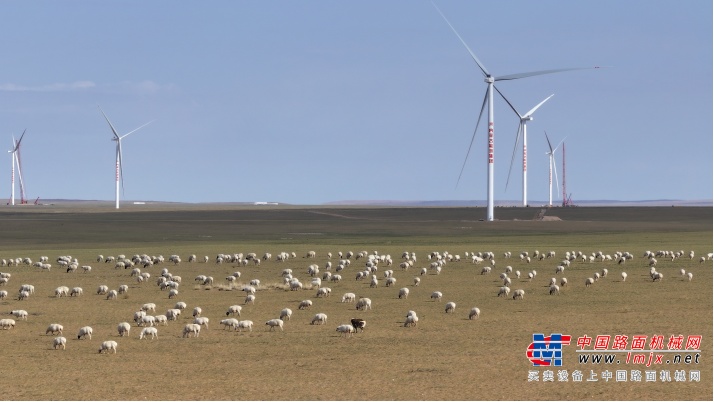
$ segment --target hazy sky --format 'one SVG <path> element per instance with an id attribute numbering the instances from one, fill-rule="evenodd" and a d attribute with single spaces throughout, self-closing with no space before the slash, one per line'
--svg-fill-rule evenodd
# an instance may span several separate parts
<path id="1" fill-rule="evenodd" d="M 155 118 L 155 122 L 123 140 L 124 199 L 199 202 L 277 201 L 300 204 L 316 204 L 338 200 L 484 200 L 486 196 L 486 124 L 482 122 L 460 184 L 456 185 L 486 89 L 483 75 L 465 49 L 429 1 L 212 1 L 204 2 L 142 1 L 0 1 L 2 55 L 0 69 L 0 141 L 9 151 L 13 137 L 28 129 L 22 144 L 23 173 L 28 197 L 114 200 L 114 146 L 109 128 L 96 105 L 100 105 L 119 132 L 125 133 Z M 450 1 L 434 1 L 490 72 L 499 75 L 557 68 L 603 66 L 608 68 L 538 76 L 496 84 L 522 114 L 551 94 L 556 94 L 536 112 L 528 127 L 529 199 L 548 200 L 548 160 L 544 129 L 555 143 L 567 136 L 567 190 L 574 200 L 712 199 L 712 1 L 628 1 Z M 495 98 L 495 201 L 521 199 L 520 161 L 516 161 L 507 191 L 505 187 L 518 121 L 505 102 Z M 0 164 L 0 198 L 10 196 L 10 154 L 4 152 Z M 560 151 L 557 155 L 559 175 L 562 167 Z"/>

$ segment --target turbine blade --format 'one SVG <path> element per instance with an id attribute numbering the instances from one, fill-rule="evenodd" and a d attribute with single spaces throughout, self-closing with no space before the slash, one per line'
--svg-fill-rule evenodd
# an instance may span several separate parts
<path id="1" fill-rule="evenodd" d="M 550 141 L 549 140 L 548 135 L 547 137 L 547 133 L 544 129 L 544 133 L 546 137 L 550 151 L 550 154 L 553 154 L 554 151 Z"/>
<path id="2" fill-rule="evenodd" d="M 152 120 L 148 122 L 137 128 L 133 130 L 128 133 L 125 134 L 120 137 L 122 139 L 133 133 L 146 126 L 155 121 L 156 120 Z"/>
<path id="3" fill-rule="evenodd" d="M 518 146 L 520 139 L 523 126 L 522 120 L 519 124 L 518 128 L 516 141 L 515 141 L 513 150 L 512 157 L 507 178 L 506 186 L 504 191 L 507 190 L 510 179 L 510 175 L 512 170 L 513 162 L 514 162 Z"/>
<path id="4" fill-rule="evenodd" d="M 478 127 L 484 111 L 488 98 L 488 91 L 486 91 L 482 105 L 482 106 L 472 138 L 468 148 L 466 156 L 459 175 L 457 180 L 456 187 L 457 188 L 464 170 L 471 149 L 477 132 Z"/>
<path id="5" fill-rule="evenodd" d="M 119 163 L 120 177 L 121 184 L 122 190 L 122 194 L 124 194 L 123 170 L 122 156 L 121 147 L 121 141 L 120 138 L 117 142 L 117 150 Z"/>
<path id="6" fill-rule="evenodd" d="M 497 77 L 493 78 L 497 81 L 510 80 L 523 78 L 540 75 L 562 72 L 578 70 L 595 69 L 600 67 L 580 67 L 576 68 L 570 68 L 556 69 L 536 71 L 533 72 L 519 73 Z"/>
<path id="7" fill-rule="evenodd" d="M 530 116 L 542 105 L 553 96 L 555 95 L 553 94 L 551 95 L 542 101 L 537 105 L 525 114 L 525 116 Z"/>
<path id="8" fill-rule="evenodd" d="M 16 149 L 19 149 L 19 147 L 21 143 L 22 139 L 23 139 L 26 132 L 26 129 L 25 129 L 22 134 L 20 138 L 16 143 Z"/>
<path id="9" fill-rule="evenodd" d="M 465 47 L 472 57 L 485 76 L 490 76 L 485 67 L 478 59 L 471 49 L 469 47 L 456 30 L 445 16 L 441 11 L 436 5 L 433 1 L 432 4 L 436 9 L 452 30 Z"/>
<path id="10" fill-rule="evenodd" d="M 562 141 L 561 139 L 561 141 L 553 150 L 554 153 L 558 148 L 564 141 L 567 137 L 566 135 L 565 139 L 564 137 Z"/>
<path id="11" fill-rule="evenodd" d="M 112 130 L 115 137 L 117 140 L 119 137 L 119 136 L 116 130 L 108 118 L 99 105 L 97 105 L 101 112 L 105 118 L 111 129 Z"/>
<path id="12" fill-rule="evenodd" d="M 516 109 L 505 96 L 494 84 L 493 87 L 496 90 L 506 102 L 516 114 L 519 118 L 520 119 L 521 119 L 526 116 L 519 115 L 521 114 L 516 110 Z"/>

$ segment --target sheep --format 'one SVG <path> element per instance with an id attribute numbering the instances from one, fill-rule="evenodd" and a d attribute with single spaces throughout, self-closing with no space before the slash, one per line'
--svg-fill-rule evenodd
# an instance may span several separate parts
<path id="1" fill-rule="evenodd" d="M 327 315 L 323 313 L 318 313 L 316 314 L 315 314 L 311 321 L 311 325 L 322 325 L 326 323 L 327 319 Z"/>
<path id="2" fill-rule="evenodd" d="M 491 271 L 491 267 L 483 267 L 481 271 L 481 275 L 485 275 L 490 273 Z"/>
<path id="3" fill-rule="evenodd" d="M 399 290 L 398 297 L 400 299 L 404 298 L 405 299 L 408 297 L 409 293 L 409 289 L 405 287 Z"/>
<path id="4" fill-rule="evenodd" d="M 397 280 L 393 277 L 390 277 L 386 279 L 385 284 L 386 287 L 390 287 L 395 284 Z"/>
<path id="5" fill-rule="evenodd" d="M 456 303 L 452 302 L 448 302 L 445 307 L 445 312 L 448 313 L 452 313 L 454 312 L 456 307 Z"/>
<path id="6" fill-rule="evenodd" d="M 118 295 L 117 291 L 115 290 L 109 290 L 111 291 L 107 292 L 106 300 L 113 300 L 117 299 Z"/>
<path id="7" fill-rule="evenodd" d="M 244 301 L 244 304 L 254 304 L 255 302 L 255 295 L 250 294 L 248 295 L 247 295 Z"/>
<path id="8" fill-rule="evenodd" d="M 179 292 L 178 291 L 177 289 L 171 289 L 168 293 L 168 298 L 171 299 L 177 296 Z"/>
<path id="9" fill-rule="evenodd" d="M 558 285 L 552 284 L 549 289 L 549 294 L 552 295 L 559 295 L 559 291 L 560 289 Z"/>
<path id="10" fill-rule="evenodd" d="M 626 282 L 627 277 L 627 273 L 626 272 L 622 272 L 621 275 L 623 283 L 625 280 Z"/>
<path id="11" fill-rule="evenodd" d="M 341 302 L 343 303 L 350 302 L 354 302 L 356 298 L 356 295 L 353 293 L 345 293 L 342 297 Z"/>
<path id="12" fill-rule="evenodd" d="M 60 298 L 58 297 L 66 296 L 68 295 L 69 289 L 65 286 L 59 286 L 61 287 L 57 287 L 54 291 L 55 297 Z"/>
<path id="13" fill-rule="evenodd" d="M 125 335 L 129 336 L 131 326 L 130 325 L 130 324 L 126 322 L 123 322 L 117 325 L 117 331 L 120 337 L 122 337 Z"/>
<path id="14" fill-rule="evenodd" d="M 8 295 L 8 292 L 5 290 L 0 290 L 0 299 L 4 300 Z"/>
<path id="15" fill-rule="evenodd" d="M 568 282 L 567 279 L 568 278 L 562 278 L 560 284 L 561 288 L 562 287 L 566 286 Z"/>
<path id="16" fill-rule="evenodd" d="M 182 310 L 181 309 L 177 309 L 173 308 L 175 309 L 168 309 L 166 313 L 167 319 L 172 321 L 177 320 L 180 315 Z"/>
<path id="17" fill-rule="evenodd" d="M 269 326 L 269 330 L 272 331 L 275 327 L 279 327 L 282 332 L 283 330 L 283 320 L 279 319 L 271 319 L 266 322 L 265 325 Z"/>
<path id="18" fill-rule="evenodd" d="M 156 315 L 155 318 L 155 322 L 156 324 L 161 323 L 164 325 L 168 325 L 168 317 L 165 315 Z"/>
<path id="19" fill-rule="evenodd" d="M 345 336 L 345 338 L 350 337 L 351 337 L 354 332 L 355 334 L 355 329 L 352 325 L 346 324 L 342 324 L 344 325 L 341 325 L 336 328 L 336 332 L 339 332 L 340 334 Z"/>
<path id="20" fill-rule="evenodd" d="M 524 299 L 525 291 L 522 289 L 518 289 L 514 291 L 513 300 L 518 300 L 518 299 L 522 300 Z"/>
<path id="21" fill-rule="evenodd" d="M 498 291 L 497 297 L 499 297 L 503 295 L 504 297 L 508 297 L 510 293 L 510 288 L 506 286 L 503 286 L 499 288 L 499 293 Z"/>
<path id="22" fill-rule="evenodd" d="M 302 300 L 299 304 L 298 309 L 300 310 L 304 310 L 309 309 L 312 305 L 312 301 L 310 300 Z"/>
<path id="23" fill-rule="evenodd" d="M 279 319 L 280 318 L 282 320 L 290 320 L 292 314 L 292 310 L 288 308 L 285 308 L 281 310 Z"/>
<path id="24" fill-rule="evenodd" d="M 185 338 L 189 338 L 192 333 L 194 337 L 198 337 L 201 329 L 200 325 L 194 323 L 190 323 L 185 325 L 183 330 L 182 337 Z"/>
<path id="25" fill-rule="evenodd" d="M 67 341 L 65 337 L 57 337 L 53 339 L 53 347 L 56 351 L 60 346 L 64 351 L 66 348 L 66 343 Z"/>
<path id="26" fill-rule="evenodd" d="M 224 330 L 230 327 L 231 328 L 235 330 L 237 329 L 238 324 L 238 320 L 234 318 L 227 318 L 229 319 L 224 319 L 220 321 L 220 324 L 224 326 Z"/>
<path id="27" fill-rule="evenodd" d="M 427 268 L 422 268 L 420 271 L 420 275 L 422 276 L 427 274 Z"/>
<path id="28" fill-rule="evenodd" d="M 81 328 L 80 329 L 78 333 L 77 338 L 78 339 L 86 339 L 88 336 L 91 341 L 93 330 L 90 326 L 85 326 Z"/>
<path id="29" fill-rule="evenodd" d="M 141 317 L 141 318 L 137 323 L 138 326 L 146 326 L 147 324 L 151 327 L 153 327 L 156 322 L 156 318 L 153 316 L 148 315 Z"/>
<path id="30" fill-rule="evenodd" d="M 587 278 L 585 281 L 585 286 L 588 287 L 589 287 L 596 281 L 592 278 Z M 626 279 L 626 276 L 625 277 Z"/>
<path id="31" fill-rule="evenodd" d="M 64 334 L 63 333 L 63 326 L 59 324 L 54 323 L 49 325 L 46 331 L 46 334 L 51 333 L 54 335 L 56 333 L 60 335 Z"/>
<path id="32" fill-rule="evenodd" d="M 341 281 L 342 277 L 340 274 L 335 274 L 331 275 L 329 280 L 332 282 L 336 283 Z"/>
<path id="33" fill-rule="evenodd" d="M 431 295 L 430 297 L 431 299 L 435 299 L 435 301 L 440 301 L 443 296 L 442 292 L 438 291 L 434 291 Z"/>
<path id="34" fill-rule="evenodd" d="M 607 276 L 608 272 L 609 271 L 605 268 L 602 269 L 602 274 L 601 274 L 603 278 Z"/>
<path id="35" fill-rule="evenodd" d="M 418 277 L 414 277 L 413 282 L 413 286 L 417 287 L 418 286 L 419 286 L 421 279 Z"/>
<path id="36" fill-rule="evenodd" d="M 105 352 L 109 354 L 109 351 L 113 351 L 114 354 L 116 354 L 117 348 L 118 345 L 116 341 L 113 341 L 109 340 L 111 341 L 105 341 L 100 345 L 99 352 L 100 354 Z"/>
<path id="37" fill-rule="evenodd" d="M 0 328 L 5 330 L 8 329 L 14 329 L 14 328 L 16 324 L 15 320 L 11 319 L 0 319 Z"/>
<path id="38" fill-rule="evenodd" d="M 693 277 L 693 275 L 690 271 L 689 273 L 686 274 L 688 275 L 686 275 L 688 279 L 688 281 L 691 281 Z"/>
<path id="39" fill-rule="evenodd" d="M 404 323 L 404 327 L 412 326 L 412 327 L 417 325 L 418 319 L 417 315 L 414 311 L 410 310 L 407 315 Z"/>
<path id="40" fill-rule="evenodd" d="M 12 310 L 10 314 L 14 316 L 19 319 L 25 320 L 26 321 L 28 316 L 28 312 L 24 310 Z"/>
<path id="41" fill-rule="evenodd" d="M 26 300 L 28 297 L 29 299 L 30 293 L 27 291 L 23 290 L 18 293 L 18 300 Z"/>
<path id="42" fill-rule="evenodd" d="M 319 298 L 320 296 L 327 297 L 331 294 L 331 288 L 326 287 L 322 287 L 318 289 L 316 296 L 317 297 Z"/>
<path id="43" fill-rule="evenodd" d="M 663 279 L 664 275 L 661 273 L 656 272 L 652 277 L 653 281 L 661 281 Z"/>
<path id="44" fill-rule="evenodd" d="M 249 320 L 242 320 L 238 322 L 238 325 L 236 329 L 240 332 L 242 332 L 242 329 L 248 329 L 252 333 L 253 321 Z"/>
<path id="45" fill-rule="evenodd" d="M 365 327 L 366 327 L 366 322 L 364 319 L 358 318 L 352 318 L 351 320 L 351 324 L 355 330 L 355 332 L 360 329 L 360 332 L 363 332 Z"/>
<path id="46" fill-rule="evenodd" d="M 208 329 L 209 319 L 208 317 L 195 317 L 193 323 L 201 326 L 205 326 L 207 330 Z"/>
<path id="47" fill-rule="evenodd" d="M 557 282 L 556 278 L 551 278 L 550 282 L 548 286 L 552 286 L 556 284 Z"/>
<path id="48" fill-rule="evenodd" d="M 150 311 L 155 312 L 156 306 L 156 304 L 154 303 L 145 303 L 141 308 L 142 311 Z"/>
<path id="49" fill-rule="evenodd" d="M 480 309 L 476 307 L 473 307 L 470 311 L 468 317 L 469 320 L 472 320 L 480 317 Z"/>
<path id="50" fill-rule="evenodd" d="M 358 310 L 367 310 L 367 309 L 371 310 L 371 299 L 367 298 L 361 298 L 357 301 L 356 308 Z"/>
<path id="51" fill-rule="evenodd" d="M 235 315 L 237 314 L 240 318 L 242 307 L 243 306 L 237 305 L 231 305 L 226 312 L 226 316 L 231 315 Z"/>
<path id="52" fill-rule="evenodd" d="M 191 315 L 195 318 L 196 317 L 200 317 L 202 312 L 202 311 L 201 307 L 198 307 L 198 306 L 193 309 L 193 314 Z"/>
<path id="53" fill-rule="evenodd" d="M 297 291 L 302 289 L 303 287 L 302 283 L 298 280 L 296 279 L 292 279 L 289 283 L 289 287 L 291 291 Z"/>

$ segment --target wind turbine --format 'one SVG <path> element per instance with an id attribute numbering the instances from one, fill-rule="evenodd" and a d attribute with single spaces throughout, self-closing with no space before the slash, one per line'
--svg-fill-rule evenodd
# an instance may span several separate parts
<path id="1" fill-rule="evenodd" d="M 120 136 L 102 109 L 98 106 L 100 110 L 104 116 L 111 129 L 113 133 L 112 141 L 114 141 L 117 143 L 116 148 L 116 162 L 115 207 L 117 209 L 119 209 L 119 197 L 120 179 L 121 181 L 122 191 L 124 187 L 123 182 L 122 155 L 121 148 L 121 140 L 149 124 L 153 122 L 153 120 L 125 134 Z"/>
<path id="2" fill-rule="evenodd" d="M 13 135 L 13 148 L 8 151 L 11 155 L 12 170 L 11 171 L 11 196 L 10 201 L 11 205 L 15 205 L 15 166 L 17 163 L 18 175 L 20 180 L 21 190 L 21 203 L 25 203 L 24 189 L 24 185 L 22 179 L 20 160 L 19 154 L 21 142 L 24 137 L 26 130 L 24 130 L 19 140 L 15 140 Z"/>
<path id="3" fill-rule="evenodd" d="M 528 206 L 527 199 L 527 122 L 533 119 L 532 115 L 536 110 L 555 94 L 552 94 L 539 103 L 524 115 L 521 115 L 509 101 L 504 96 L 504 99 L 518 116 L 520 120 L 519 126 L 515 143 L 510 167 L 506 185 L 506 189 L 510 180 L 510 175 L 514 160 L 518 143 L 519 143 L 521 132 L 523 133 L 523 161 L 522 184 L 522 201 L 524 207 Z"/>
<path id="4" fill-rule="evenodd" d="M 472 58 L 484 75 L 487 85 L 487 89 L 473 136 L 475 137 L 485 106 L 488 102 L 488 125 L 487 148 L 487 221 L 494 221 L 493 175 L 494 177 L 494 128 L 493 105 L 493 90 L 500 92 L 493 84 L 497 81 L 503 81 L 512 80 L 534 76 L 554 73 L 574 70 L 589 69 L 590 67 L 554 69 L 499 76 L 495 76 L 489 73 L 485 66 L 480 61 L 437 6 L 432 2 L 434 6 L 470 54 Z M 467 159 L 470 151 L 470 145 L 466 157 Z M 462 168 L 462 172 L 466 162 L 465 160 Z"/>
<path id="5" fill-rule="evenodd" d="M 551 142 L 550 142 L 546 132 L 544 131 L 548 144 L 550 151 L 545 153 L 549 156 L 549 202 L 548 206 L 552 208 L 552 181 L 553 171 L 555 171 L 556 187 L 556 191 L 559 186 L 558 183 L 556 164 L 555 159 L 555 153 L 557 149 L 563 142 L 565 138 L 554 148 L 552 146 Z"/>

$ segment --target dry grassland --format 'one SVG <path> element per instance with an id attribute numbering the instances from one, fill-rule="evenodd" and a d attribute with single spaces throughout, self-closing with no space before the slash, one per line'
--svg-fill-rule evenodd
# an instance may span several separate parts
<path id="1" fill-rule="evenodd" d="M 0 268 L 13 276 L 4 288 L 10 296 L 0 302 L 0 319 L 16 308 L 31 313 L 12 330 L 0 330 L 1 382 L 5 400 L 599 400 L 712 400 L 712 260 L 699 264 L 698 258 L 712 251 L 712 208 L 619 209 L 552 212 L 564 220 L 553 222 L 507 221 L 478 223 L 473 209 L 318 209 L 300 208 L 249 210 L 98 211 L 0 211 L 0 258 L 49 256 L 54 267 L 48 272 L 25 266 Z M 533 333 L 583 335 L 702 335 L 700 364 L 658 367 L 701 371 L 701 382 L 577 382 L 528 383 L 528 371 L 533 369 L 525 354 Z M 364 260 L 354 260 L 342 273 L 342 282 L 322 284 L 333 289 L 330 298 L 317 298 L 305 269 L 314 262 L 323 270 L 327 252 L 333 252 L 333 273 L 339 251 L 390 253 L 396 265 L 378 268 L 379 287 L 354 279 Z M 117 323 L 131 320 L 143 303 L 154 302 L 160 315 L 178 301 L 189 305 L 178 321 L 158 326 L 158 340 L 138 340 L 140 328 L 133 324 L 129 338 L 117 336 Z M 184 262 L 146 268 L 152 276 L 150 283 L 137 284 L 127 271 L 94 261 L 97 255 L 142 254 L 180 255 Z M 621 266 L 614 262 L 574 263 L 558 276 L 554 269 L 567 251 L 597 252 L 629 251 L 637 257 Z M 644 250 L 695 250 L 696 259 L 659 260 L 656 268 L 666 276 L 662 282 L 651 282 Z M 430 270 L 415 288 L 412 281 L 422 267 L 428 267 L 427 253 L 433 251 L 461 254 L 463 261 L 448 263 L 439 275 Z M 647 369 L 642 365 L 579 365 L 574 342 L 566 350 L 562 369 L 585 371 Z M 243 267 L 213 262 L 217 253 L 273 253 L 273 260 Z M 255 322 L 252 332 L 225 331 L 219 323 L 232 304 L 243 304 L 242 318 Z M 523 273 L 510 288 L 526 290 L 525 301 L 496 296 L 506 264 Z M 183 278 L 176 300 L 157 288 L 155 280 L 163 266 Z M 211 321 L 198 338 L 182 338 L 182 330 L 197 305 Z M 486 262 L 474 266 L 464 256 L 465 251 L 494 251 L 497 263 L 490 275 L 479 275 Z M 65 273 L 53 260 L 68 254 L 93 267 L 91 273 Z M 367 330 L 345 340 L 334 329 L 356 316 L 367 320 Z M 54 322 L 64 325 L 67 350 L 53 350 L 46 327 Z M 361 312 L 339 299 L 347 291 L 373 300 L 373 310 Z M 267 330 L 265 323 L 287 306 L 294 311 L 283 332 Z M 558 260 L 523 262 L 516 257 L 521 251 L 557 251 Z M 307 289 L 293 292 L 284 289 L 280 273 L 290 267 Z M 102 283 L 116 290 L 120 284 L 130 285 L 128 294 L 111 301 L 95 293 Z M 241 285 L 260 278 L 255 305 L 245 305 Z M 85 289 L 82 297 L 54 298 L 54 288 L 63 285 Z M 402 251 L 417 252 L 417 264 L 405 272 L 398 267 Z M 551 276 L 569 280 L 559 296 L 549 296 L 547 286 Z M 34 284 L 37 292 L 24 302 L 16 300 L 17 290 L 24 283 Z M 99 343 L 111 339 L 119 343 L 117 355 L 98 354 Z M 415 309 L 420 319 L 416 328 L 403 327 L 406 311 Z M 584 280 L 606 267 L 610 274 L 586 289 Z M 87 324 L 95 329 L 91 340 L 77 340 L 77 330 Z M 201 273 L 216 278 L 213 287 L 196 285 L 193 279 Z M 501 219 L 511 213 L 528 220 L 537 211 L 516 209 L 498 214 Z M 329 317 L 326 326 L 310 325 L 311 317 L 321 311 Z M 283 263 L 274 261 L 279 251 L 296 252 L 299 257 Z M 210 263 L 186 263 L 188 254 L 209 255 Z M 394 269 L 395 287 L 384 287 L 384 269 Z M 224 277 L 240 270 L 240 283 L 231 287 Z M 310 310 L 297 310 L 299 301 L 310 298 L 314 304 Z M 468 310 L 477 305 L 482 317 L 468 321 Z M 694 274 L 691 283 L 679 276 L 680 267 Z M 396 298 L 400 287 L 411 289 L 407 300 Z M 443 312 L 448 301 L 458 304 L 454 314 Z M 445 294 L 440 302 L 429 298 L 435 289 Z M 302 258 L 309 249 L 317 252 L 317 259 Z M 526 272 L 536 269 L 536 279 L 527 281 Z M 503 259 L 504 251 L 512 251 L 513 259 Z M 620 280 L 622 270 L 629 274 L 626 283 Z"/>

